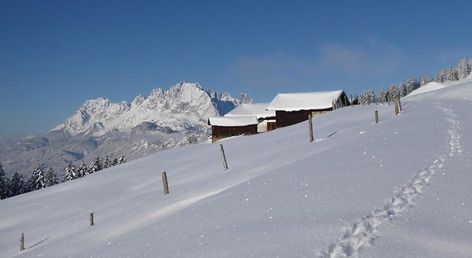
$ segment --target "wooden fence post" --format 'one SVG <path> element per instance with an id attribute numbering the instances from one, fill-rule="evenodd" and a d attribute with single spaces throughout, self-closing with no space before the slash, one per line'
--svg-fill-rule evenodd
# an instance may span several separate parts
<path id="1" fill-rule="evenodd" d="M 375 110 L 375 124 L 378 124 L 379 120 L 378 112 L 379 111 Z"/>
<path id="2" fill-rule="evenodd" d="M 399 108 L 397 99 L 394 99 L 393 103 L 394 109 L 394 114 L 397 115 L 398 115 L 399 111 Z"/>
<path id="3" fill-rule="evenodd" d="M 313 129 L 312 118 L 313 116 L 311 112 L 308 116 L 308 120 L 309 134 L 309 142 L 313 142 L 314 139 L 313 134 Z"/>
<path id="4" fill-rule="evenodd" d="M 94 226 L 94 214 L 92 211 L 89 215 L 89 218 L 90 226 Z"/>
<path id="5" fill-rule="evenodd" d="M 229 169 L 228 168 L 228 166 L 225 154 L 223 145 L 221 143 L 220 145 L 220 150 L 222 155 L 223 161 L 223 165 L 225 170 Z"/>
<path id="6" fill-rule="evenodd" d="M 166 173 L 164 170 L 162 173 L 162 179 L 163 187 L 164 195 L 166 195 L 170 193 L 169 190 L 168 182 Z"/>
<path id="7" fill-rule="evenodd" d="M 21 233 L 20 244 L 20 252 L 25 250 L 25 244 L 24 233 Z"/>

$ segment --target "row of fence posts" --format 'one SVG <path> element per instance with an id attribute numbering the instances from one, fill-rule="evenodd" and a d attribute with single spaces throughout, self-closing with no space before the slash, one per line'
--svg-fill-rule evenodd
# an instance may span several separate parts
<path id="1" fill-rule="evenodd" d="M 308 123 L 309 137 L 309 141 L 310 143 L 314 141 L 313 130 L 313 115 L 314 114 L 310 113 L 308 115 Z M 402 106 L 401 102 L 400 97 L 396 97 L 393 101 L 394 110 L 394 114 L 397 115 L 402 111 Z M 375 124 L 378 124 L 379 122 L 379 114 L 377 110 L 375 110 L 374 113 L 374 118 Z M 333 100 L 333 109 L 335 105 Z M 351 94 L 351 98 L 352 100 L 352 96 Z M 224 151 L 223 154 L 224 156 Z"/>
<path id="2" fill-rule="evenodd" d="M 161 174 L 163 186 L 164 195 L 168 195 L 170 193 L 167 175 L 166 171 L 163 171 Z M 220 151 L 222 156 L 223 162 L 223 166 L 224 170 L 228 170 L 228 165 L 223 145 L 221 143 L 220 145 Z M 24 251 L 25 249 L 25 240 L 24 233 L 21 233 L 20 242 L 20 252 Z M 94 218 L 94 213 L 92 212 L 90 213 L 89 214 L 89 222 L 90 226 L 94 226 L 95 225 Z"/>
<path id="3" fill-rule="evenodd" d="M 161 175 L 163 186 L 164 195 L 170 194 L 168 180 L 166 171 L 162 171 Z M 313 115 L 311 112 L 308 116 L 309 143 L 314 141 L 313 128 Z M 221 143 L 219 146 L 223 162 L 223 166 L 224 170 L 228 170 L 228 165 L 223 145 Z M 395 115 L 402 111 L 401 103 L 399 98 L 394 99 L 394 111 Z M 25 250 L 25 240 L 24 233 L 21 233 L 20 244 L 20 252 Z M 90 226 L 95 226 L 94 219 L 94 214 L 92 211 L 89 215 L 89 222 Z M 378 124 L 379 120 L 378 110 L 375 110 L 374 115 L 375 124 Z"/>

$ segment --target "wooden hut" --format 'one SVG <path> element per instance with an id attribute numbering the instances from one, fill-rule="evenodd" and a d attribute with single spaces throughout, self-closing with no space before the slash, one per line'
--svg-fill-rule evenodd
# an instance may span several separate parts
<path id="1" fill-rule="evenodd" d="M 212 131 L 212 143 L 223 138 L 234 136 L 243 135 L 257 134 L 257 130 L 258 122 L 257 118 L 254 116 L 250 116 L 246 117 L 213 117 L 208 119 L 208 124 L 211 125 Z"/>
<path id="2" fill-rule="evenodd" d="M 267 110 L 268 103 L 250 103 L 248 104 L 242 104 L 238 106 L 234 109 L 228 113 L 223 116 L 226 117 L 256 117 L 258 121 L 257 131 L 258 133 L 263 132 L 269 131 L 274 128 L 275 123 L 275 119 L 276 115 L 274 110 Z"/>
<path id="3" fill-rule="evenodd" d="M 315 116 L 334 109 L 345 106 L 350 105 L 349 99 L 348 98 L 343 90 L 339 90 L 335 91 L 312 92 L 300 93 L 286 93 L 278 94 L 268 106 L 267 110 L 276 112 L 276 127 L 283 127 L 299 123 L 308 119 L 308 115 L 311 114 Z"/>

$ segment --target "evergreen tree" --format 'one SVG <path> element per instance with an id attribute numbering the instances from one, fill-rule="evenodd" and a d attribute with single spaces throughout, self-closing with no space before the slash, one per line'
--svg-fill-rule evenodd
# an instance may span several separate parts
<path id="1" fill-rule="evenodd" d="M 116 158 L 114 158 L 112 164 L 112 166 L 115 166 L 119 164 L 118 159 Z"/>
<path id="2" fill-rule="evenodd" d="M 0 163 L 0 199 L 5 199 L 11 196 L 10 185 L 10 183 L 8 179 L 5 174 L 5 171 L 1 162 Z"/>
<path id="3" fill-rule="evenodd" d="M 456 69 L 457 71 L 457 76 L 459 80 L 465 79 L 471 72 L 471 67 L 469 63 L 468 63 L 466 59 L 461 59 L 458 64 Z"/>
<path id="4" fill-rule="evenodd" d="M 450 81 L 454 81 L 458 80 L 458 78 L 457 71 L 453 68 L 451 67 L 447 70 L 446 75 L 446 80 Z"/>
<path id="5" fill-rule="evenodd" d="M 439 82 L 445 82 L 447 80 L 448 74 L 447 75 L 448 71 L 443 69 L 441 70 L 437 73 L 437 77 L 436 81 Z"/>
<path id="6" fill-rule="evenodd" d="M 82 177 L 90 174 L 90 171 L 86 164 L 82 161 L 79 167 L 77 172 L 79 177 Z"/>
<path id="7" fill-rule="evenodd" d="M 118 161 L 119 164 L 126 163 L 127 160 L 126 160 L 125 156 L 121 156 Z"/>
<path id="8" fill-rule="evenodd" d="M 73 180 L 77 178 L 78 178 L 77 172 L 75 167 L 72 162 L 69 162 L 65 168 L 64 181 L 68 181 Z"/>
<path id="9" fill-rule="evenodd" d="M 376 97 L 374 91 L 371 89 L 370 89 L 365 93 L 364 97 L 365 95 L 365 100 L 366 104 L 370 105 L 371 104 L 375 103 L 376 99 Z"/>
<path id="10" fill-rule="evenodd" d="M 407 86 L 405 83 L 401 85 L 399 90 L 400 92 L 400 96 L 403 97 L 407 95 Z"/>
<path id="11" fill-rule="evenodd" d="M 387 101 L 387 95 L 386 91 L 382 88 L 379 93 L 377 102 L 382 103 L 388 102 Z"/>
<path id="12" fill-rule="evenodd" d="M 388 92 L 387 96 L 388 94 L 388 101 L 391 102 L 400 97 L 400 92 L 398 88 L 395 85 L 391 85 L 389 88 Z"/>
<path id="13" fill-rule="evenodd" d="M 37 169 L 33 172 L 35 179 L 35 190 L 43 189 L 43 188 L 47 187 L 46 179 L 43 166 L 42 165 L 38 165 Z"/>
<path id="14" fill-rule="evenodd" d="M 406 95 L 407 95 L 413 91 L 420 87 L 420 82 L 415 78 L 410 78 L 406 83 Z"/>
<path id="15" fill-rule="evenodd" d="M 92 162 L 90 169 L 91 172 L 94 173 L 103 169 L 103 164 L 100 158 L 98 156 L 94 162 Z"/>
<path id="16" fill-rule="evenodd" d="M 46 177 L 46 185 L 49 186 L 55 185 L 58 184 L 58 180 L 57 176 L 52 167 L 50 167 L 46 174 L 45 179 Z"/>
<path id="17" fill-rule="evenodd" d="M 27 185 L 27 191 L 32 191 L 41 189 L 46 187 L 47 186 L 43 168 L 42 165 L 38 165 L 38 167 L 33 171 L 28 180 Z"/>
<path id="18" fill-rule="evenodd" d="M 106 158 L 104 162 L 103 163 L 103 168 L 107 168 L 112 166 L 112 162 L 107 155 Z"/>
<path id="19" fill-rule="evenodd" d="M 9 187 L 11 192 L 11 196 L 15 196 L 23 193 L 26 192 L 25 187 L 24 179 L 22 175 L 15 172 L 11 179 L 10 183 L 10 187 Z"/>

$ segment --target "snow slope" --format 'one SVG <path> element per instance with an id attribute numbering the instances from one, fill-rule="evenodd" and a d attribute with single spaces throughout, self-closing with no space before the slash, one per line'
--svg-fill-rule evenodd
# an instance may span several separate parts
<path id="1" fill-rule="evenodd" d="M 161 152 L 73 181 L 42 190 L 0 201 L 0 257 L 315 257 L 319 256 L 330 257 L 468 257 L 472 251 L 472 154 L 471 115 L 472 83 L 466 80 L 450 87 L 403 98 L 404 111 L 397 117 L 388 105 L 347 107 L 322 115 L 314 120 L 315 142 L 308 143 L 307 122 L 258 135 L 234 138 L 223 142 L 229 165 L 228 171 L 223 170 L 218 144 L 198 144 Z M 164 197 L 160 173 L 167 170 L 171 194 Z M 26 250 L 18 253 L 20 232 L 25 232 Z M 88 226 L 88 212 L 95 212 L 95 227 Z M 373 124 L 373 110 L 379 110 L 380 124 Z"/>

